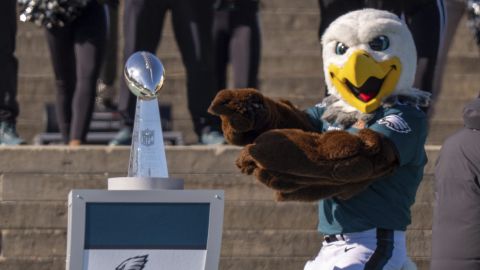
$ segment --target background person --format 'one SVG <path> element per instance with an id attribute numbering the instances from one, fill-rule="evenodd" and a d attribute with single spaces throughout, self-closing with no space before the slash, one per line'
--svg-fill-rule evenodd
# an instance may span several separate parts
<path id="1" fill-rule="evenodd" d="M 435 167 L 435 199 L 432 235 L 432 255 L 430 269 L 435 270 L 463 270 L 480 269 L 480 262 L 479 258 L 480 250 L 480 129 L 480 96 L 465 106 L 463 116 L 465 127 L 447 139 L 443 145 Z"/>
<path id="2" fill-rule="evenodd" d="M 119 6 L 119 0 L 111 0 L 106 3 L 108 8 L 107 19 L 107 37 L 102 68 L 100 74 L 97 86 L 97 106 L 102 110 L 108 110 L 112 111 L 117 109 L 117 105 L 115 104 L 114 99 L 116 92 L 114 85 L 117 77 L 117 63 L 118 41 L 118 28 Z"/>
<path id="3" fill-rule="evenodd" d="M 233 70 L 234 81 L 233 88 L 259 88 L 258 76 L 261 52 L 261 40 L 258 11 L 259 9 L 259 0 L 218 0 L 216 6 L 213 33 L 215 49 L 215 66 L 218 90 L 227 88 L 227 67 L 230 62 Z"/>
<path id="4" fill-rule="evenodd" d="M 19 113 L 19 107 L 16 99 L 17 93 L 18 62 L 14 54 L 15 48 L 16 31 L 17 27 L 16 23 L 17 19 L 16 8 L 16 0 L 7 0 L 2 2 L 2 7 L 0 10 L 0 33 L 2 34 L 2 38 L 0 38 L 0 74 L 2 74 L 2 82 L 0 85 L 0 145 L 17 145 L 25 142 L 16 134 L 16 119 Z"/>
<path id="5" fill-rule="evenodd" d="M 139 51 L 147 51 L 155 54 L 162 36 L 164 18 L 167 11 L 171 11 L 173 29 L 186 71 L 188 107 L 194 126 L 194 130 L 202 144 L 212 144 L 223 143 L 223 137 L 220 131 L 220 121 L 213 116 L 208 114 L 207 110 L 217 91 L 214 76 L 212 33 L 214 0 L 126 0 L 124 8 L 124 62 L 133 53 Z M 121 80 L 119 96 L 119 110 L 122 116 L 124 126 L 117 135 L 110 143 L 110 145 L 129 145 L 131 141 L 135 111 L 136 98 L 128 89 L 125 82 Z"/>
<path id="6" fill-rule="evenodd" d="M 99 76 L 106 35 L 106 19 L 104 6 L 95 0 L 89 2 L 76 19 L 62 26 L 54 26 L 45 30 L 48 45 L 50 50 L 53 68 L 55 76 L 57 93 L 56 100 L 57 119 L 64 142 L 72 146 L 84 143 L 86 138 L 94 106 L 97 80 Z"/>

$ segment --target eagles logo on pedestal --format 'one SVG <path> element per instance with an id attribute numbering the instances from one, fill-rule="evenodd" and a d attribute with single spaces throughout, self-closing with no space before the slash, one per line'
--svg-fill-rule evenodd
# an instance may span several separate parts
<path id="1" fill-rule="evenodd" d="M 148 259 L 147 261 L 148 255 L 145 255 L 141 256 L 137 256 L 129 258 L 124 261 L 118 266 L 114 269 L 117 270 L 140 270 L 144 269 L 145 266 L 148 261 Z"/>

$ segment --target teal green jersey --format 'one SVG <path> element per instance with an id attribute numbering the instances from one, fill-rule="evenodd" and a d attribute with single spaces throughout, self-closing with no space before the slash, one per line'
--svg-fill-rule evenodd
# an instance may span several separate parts
<path id="1" fill-rule="evenodd" d="M 319 221 L 318 230 L 324 234 L 332 234 L 358 232 L 374 228 L 380 228 L 396 230 L 406 230 L 407 225 L 411 223 L 411 215 L 410 208 L 414 203 L 416 192 L 423 175 L 423 170 L 427 160 L 424 146 L 427 134 L 427 124 L 425 114 L 417 108 L 407 105 L 397 104 L 390 108 L 377 108 L 374 118 L 367 123 L 366 127 L 382 134 L 395 145 L 400 159 L 400 164 L 393 174 L 378 179 L 371 184 L 362 192 L 347 200 L 341 200 L 336 198 L 326 199 L 319 201 Z M 340 128 L 329 124 L 321 118 L 324 110 L 322 106 L 311 107 L 306 111 L 315 127 L 322 131 L 326 131 Z M 347 131 L 355 133 L 359 130 L 350 127 Z"/>

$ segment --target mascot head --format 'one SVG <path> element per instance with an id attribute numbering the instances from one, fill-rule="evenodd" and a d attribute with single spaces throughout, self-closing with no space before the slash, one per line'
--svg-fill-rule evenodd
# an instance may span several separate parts
<path id="1" fill-rule="evenodd" d="M 357 110 L 363 113 L 369 113 L 377 109 L 385 98 L 392 95 L 411 95 L 414 91 L 412 87 L 416 69 L 416 48 L 411 34 L 405 23 L 399 19 L 396 15 L 386 11 L 371 9 L 364 9 L 348 13 L 335 20 L 326 30 L 322 38 L 324 72 L 329 94 L 335 96 L 345 103 L 346 109 Z"/>

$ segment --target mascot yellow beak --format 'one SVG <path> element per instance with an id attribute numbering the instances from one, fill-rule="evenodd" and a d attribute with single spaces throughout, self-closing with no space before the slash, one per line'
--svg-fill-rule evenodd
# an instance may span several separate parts
<path id="1" fill-rule="evenodd" d="M 333 84 L 341 96 L 347 103 L 364 113 L 369 113 L 377 109 L 381 104 L 383 98 L 388 96 L 394 91 L 401 74 L 401 64 L 398 57 L 394 57 L 388 60 L 382 62 L 378 62 L 369 54 L 365 51 L 361 50 L 356 50 L 349 58 L 343 67 L 339 67 L 333 64 L 330 65 L 328 69 Z"/>

